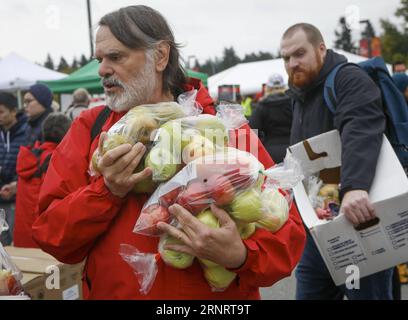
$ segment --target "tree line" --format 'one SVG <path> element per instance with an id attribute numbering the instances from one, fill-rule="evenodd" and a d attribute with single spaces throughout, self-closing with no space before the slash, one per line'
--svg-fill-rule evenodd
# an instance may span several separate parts
<path id="1" fill-rule="evenodd" d="M 382 33 L 377 34 L 372 25 L 369 21 L 366 21 L 366 25 L 361 34 L 361 38 L 366 38 L 379 37 L 381 40 L 382 52 L 382 56 L 387 63 L 402 62 L 408 63 L 408 0 L 401 0 L 400 5 L 395 12 L 396 20 L 400 20 L 400 24 L 394 24 L 388 19 L 381 19 L 380 22 Z M 348 28 L 345 17 L 340 17 L 339 22 L 339 30 L 335 30 L 335 40 L 334 47 L 338 49 L 342 49 L 348 52 L 354 53 L 358 53 L 358 44 L 352 36 L 352 31 Z"/>

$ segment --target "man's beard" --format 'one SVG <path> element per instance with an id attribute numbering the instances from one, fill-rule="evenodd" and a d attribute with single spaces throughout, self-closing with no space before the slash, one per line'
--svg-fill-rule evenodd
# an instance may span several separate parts
<path id="1" fill-rule="evenodd" d="M 146 63 L 141 71 L 127 83 L 125 83 L 111 76 L 103 79 L 103 83 L 117 86 L 122 88 L 122 92 L 118 93 L 106 93 L 106 103 L 109 108 L 114 111 L 117 112 L 127 111 L 133 107 L 151 102 L 156 86 L 156 79 L 154 69 L 154 61 L 152 56 L 147 53 L 146 56 Z"/>
<path id="2" fill-rule="evenodd" d="M 315 52 L 316 66 L 315 68 L 310 70 L 306 70 L 300 67 L 297 68 L 293 70 L 289 73 L 289 84 L 297 88 L 302 89 L 303 89 L 311 85 L 317 78 L 323 65 L 323 62 L 319 55 L 317 49 Z"/>

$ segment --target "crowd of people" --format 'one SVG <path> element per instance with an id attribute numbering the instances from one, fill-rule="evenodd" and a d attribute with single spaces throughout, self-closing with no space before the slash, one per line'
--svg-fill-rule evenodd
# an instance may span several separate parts
<path id="1" fill-rule="evenodd" d="M 214 214 L 223 222 L 217 231 L 203 226 L 203 233 L 180 235 L 183 245 L 197 257 L 208 258 L 204 252 L 211 252 L 211 260 L 237 274 L 238 278 L 224 292 L 213 292 L 202 277 L 198 266 L 194 264 L 188 271 L 174 269 L 160 262 L 156 280 L 150 292 L 146 296 L 139 294 L 139 286 L 134 273 L 118 254 L 120 244 L 130 244 L 144 252 L 156 252 L 158 239 L 134 234 L 132 228 L 147 197 L 143 195 L 130 193 L 135 184 L 152 174 L 150 168 L 134 173 L 146 149 L 139 144 L 118 146 L 97 160 L 101 176 L 90 176 L 89 163 L 94 151 L 104 143 L 105 133 L 131 108 L 138 105 L 175 101 L 180 94 L 193 89 L 198 90 L 196 99 L 206 114 L 215 114 L 214 102 L 201 82 L 186 77 L 180 63 L 179 49 L 168 23 L 160 13 L 146 6 L 130 6 L 105 15 L 100 21 L 96 36 L 96 57 L 100 64 L 99 72 L 105 92 L 107 105 L 88 109 L 90 95 L 85 89 L 74 91 L 72 103 L 64 114 L 52 110 L 53 94 L 45 84 L 34 84 L 24 95 L 24 113 L 18 109 L 17 99 L 11 93 L 0 93 L 0 207 L 5 209 L 10 230 L 2 235 L 1 242 L 5 245 L 40 248 L 65 263 L 77 263 L 86 259 L 83 281 L 84 297 L 91 299 L 260 299 L 259 288 L 269 286 L 290 275 L 296 266 L 296 299 L 388 299 L 395 299 L 395 271 L 391 268 L 363 278 L 359 290 L 335 285 L 313 239 L 303 224 L 296 207 L 292 205 L 287 223 L 275 234 L 259 229 L 250 239 L 241 240 L 235 225 L 229 223 L 227 214 L 220 208 L 214 208 Z M 334 67 L 347 62 L 345 57 L 327 48 L 322 35 L 314 25 L 302 23 L 291 26 L 282 36 L 280 49 L 289 79 L 285 84 L 282 75 L 272 74 L 265 85 L 263 96 L 244 101 L 249 121 L 247 135 L 251 134 L 250 128 L 258 130 L 257 157 L 266 168 L 283 161 L 288 146 L 336 128 L 342 137 L 341 210 L 351 224 L 357 225 L 375 218 L 376 214 L 368 196 L 373 179 L 386 123 L 380 90 L 364 71 L 354 65 L 346 65 L 339 70 L 335 83 L 338 102 L 334 113 L 324 106 L 324 83 Z M 393 78 L 408 102 L 408 77 L 402 63 L 398 63 Z M 198 221 L 190 212 L 175 205 L 172 211 L 184 228 Z M 105 116 L 95 135 L 94 125 L 104 112 Z M 158 228 L 168 232 L 172 229 L 163 222 Z"/>

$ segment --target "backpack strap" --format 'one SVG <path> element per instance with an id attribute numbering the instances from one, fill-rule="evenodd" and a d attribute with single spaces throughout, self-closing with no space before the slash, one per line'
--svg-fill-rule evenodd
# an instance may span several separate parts
<path id="1" fill-rule="evenodd" d="M 40 176 L 41 176 L 46 173 L 46 172 L 48 168 L 49 164 L 52 154 L 49 154 L 44 160 L 44 161 L 39 168 L 39 170 Z"/>
<path id="2" fill-rule="evenodd" d="M 326 79 L 324 85 L 324 90 L 323 94 L 325 103 L 328 108 L 331 112 L 333 114 L 334 114 L 337 106 L 337 96 L 335 90 L 335 79 L 337 74 L 339 70 L 345 66 L 349 65 L 353 65 L 355 66 L 357 64 L 351 63 L 346 62 L 344 63 L 338 64 L 329 74 Z"/>
<path id="3" fill-rule="evenodd" d="M 105 107 L 98 115 L 92 127 L 90 132 L 91 136 L 91 142 L 98 136 L 101 131 L 103 126 L 110 115 L 111 114 L 111 110 L 109 107 L 105 106 Z"/>

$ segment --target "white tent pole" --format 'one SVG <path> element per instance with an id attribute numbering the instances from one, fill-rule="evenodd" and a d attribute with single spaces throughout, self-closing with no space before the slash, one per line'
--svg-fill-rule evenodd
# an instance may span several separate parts
<path id="1" fill-rule="evenodd" d="M 23 107 L 21 93 L 21 89 L 18 89 L 17 91 L 18 107 L 20 109 L 24 108 Z"/>

